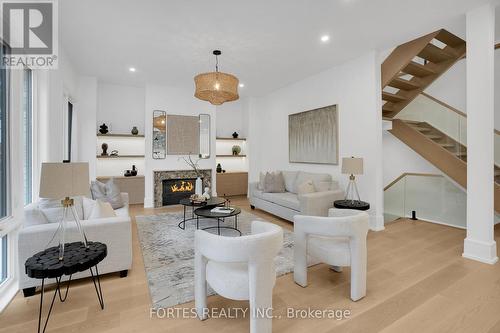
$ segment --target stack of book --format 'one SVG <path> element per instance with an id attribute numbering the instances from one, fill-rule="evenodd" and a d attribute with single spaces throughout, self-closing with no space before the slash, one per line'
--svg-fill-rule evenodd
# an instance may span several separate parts
<path id="1" fill-rule="evenodd" d="M 233 212 L 234 210 L 234 208 L 225 206 L 220 206 L 222 207 L 216 207 L 211 210 L 212 213 L 229 214 Z"/>

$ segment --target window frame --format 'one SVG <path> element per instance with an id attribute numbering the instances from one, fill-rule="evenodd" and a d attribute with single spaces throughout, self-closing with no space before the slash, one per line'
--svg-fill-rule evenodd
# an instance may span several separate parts
<path id="1" fill-rule="evenodd" d="M 33 89 L 33 71 L 29 68 L 25 68 L 23 74 L 23 101 L 25 109 L 23 111 L 23 140 L 24 157 L 23 170 L 24 200 L 24 206 L 28 205 L 33 202 L 34 196 L 33 179 L 34 181 L 34 143 L 33 139 L 34 135 L 34 130 Z M 24 96 L 24 92 L 27 87 L 27 96 Z M 27 125 L 30 128 L 26 128 Z"/>

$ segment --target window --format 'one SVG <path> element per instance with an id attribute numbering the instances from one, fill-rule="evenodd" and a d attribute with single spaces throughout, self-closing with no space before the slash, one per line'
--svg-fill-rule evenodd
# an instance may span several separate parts
<path id="1" fill-rule="evenodd" d="M 32 203 L 33 173 L 33 124 L 32 91 L 32 71 L 29 69 L 25 69 L 23 75 L 23 102 L 22 109 L 23 115 L 24 159 L 24 168 L 23 172 L 24 178 L 24 195 L 25 193 L 24 204 L 26 205 Z"/>
<path id="2" fill-rule="evenodd" d="M 8 276 L 7 273 L 7 264 L 8 262 L 7 257 L 8 259 L 7 252 L 7 235 L 4 235 L 4 236 L 0 238 L 0 259 L 1 257 L 0 266 L 0 284 L 6 280 Z"/>
<path id="3" fill-rule="evenodd" d="M 8 173 L 8 162 L 9 158 L 8 153 L 8 121 L 7 98 L 8 94 L 7 79 L 7 69 L 0 69 L 0 220 L 8 215 L 9 211 L 8 206 L 8 182 L 9 178 Z M 2 45 L 0 48 L 0 55 L 6 54 L 7 46 Z"/>
<path id="4" fill-rule="evenodd" d="M 0 221 L 7 217 L 10 213 L 9 204 L 10 191 L 9 184 L 9 153 L 8 144 L 9 132 L 8 101 L 8 74 L 7 69 L 0 68 Z M 0 234 L 0 284 L 8 278 L 8 268 L 9 264 L 8 259 L 8 239 L 7 235 Z M 8 52 L 7 46 L 1 44 L 0 49 L 0 56 L 2 56 Z"/>

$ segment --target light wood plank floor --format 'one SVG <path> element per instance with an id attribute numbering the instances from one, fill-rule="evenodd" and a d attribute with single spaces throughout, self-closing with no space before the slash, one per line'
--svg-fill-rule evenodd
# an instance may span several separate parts
<path id="1" fill-rule="evenodd" d="M 419 221 L 401 220 L 388 225 L 385 231 L 368 233 L 368 290 L 365 298 L 357 302 L 349 301 L 349 268 L 342 273 L 335 273 L 323 264 L 309 269 L 309 287 L 302 288 L 295 284 L 291 274 L 278 278 L 273 299 L 274 315 L 283 317 L 272 321 L 274 332 L 411 332 L 500 332 L 500 264 L 491 266 L 461 258 L 465 231 Z M 106 307 L 104 311 L 100 311 L 91 280 L 83 280 L 73 285 L 66 304 L 56 303 L 47 332 L 193 332 L 247 332 L 249 328 L 248 319 L 211 319 L 201 322 L 196 319 L 168 319 L 150 318 L 150 300 L 141 251 L 133 222 L 133 266 L 127 278 L 121 279 L 115 274 L 104 276 L 102 283 Z M 25 298 L 20 293 L 0 316 L 0 333 L 36 332 L 39 296 Z M 285 319 L 287 308 L 304 309 L 350 309 L 351 318 L 342 320 L 326 319 Z M 247 307 L 247 302 L 237 302 L 214 296 L 209 298 L 209 307 L 225 308 L 236 307 Z M 133 216 L 176 210 L 181 208 L 144 209 L 138 205 L 130 208 Z M 289 229 L 293 228 L 292 224 L 256 209 L 253 213 Z M 235 198 L 232 203 L 250 210 L 247 198 Z M 500 230 L 496 228 L 496 241 L 500 240 Z M 192 302 L 182 307 L 193 307 Z"/>

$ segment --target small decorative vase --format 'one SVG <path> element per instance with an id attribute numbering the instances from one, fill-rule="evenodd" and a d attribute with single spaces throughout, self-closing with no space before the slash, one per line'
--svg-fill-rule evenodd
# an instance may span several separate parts
<path id="1" fill-rule="evenodd" d="M 195 184 L 195 194 L 198 196 L 202 196 L 203 192 L 203 186 L 202 181 L 200 177 L 197 177 Z"/>
<path id="2" fill-rule="evenodd" d="M 108 127 L 104 122 L 100 127 L 99 132 L 102 134 L 107 134 L 108 132 Z"/>
<path id="3" fill-rule="evenodd" d="M 105 143 L 104 142 L 101 146 L 102 150 L 101 156 L 108 156 L 107 149 L 108 149 L 108 145 Z"/>
<path id="4" fill-rule="evenodd" d="M 138 135 L 139 132 L 136 126 L 133 126 L 132 131 L 131 129 L 131 134 L 134 135 Z"/>
<path id="5" fill-rule="evenodd" d="M 132 168 L 131 172 L 131 176 L 137 176 L 138 171 L 135 165 L 133 165 Z"/>
<path id="6" fill-rule="evenodd" d="M 222 168 L 220 162 L 218 165 L 217 163 L 216 171 L 217 173 L 221 173 L 222 172 Z"/>
<path id="7" fill-rule="evenodd" d="M 235 139 L 239 137 L 237 136 L 240 135 L 236 132 L 235 131 L 232 135 L 234 139 L 235 137 Z"/>
<path id="8" fill-rule="evenodd" d="M 203 192 L 203 197 L 207 200 L 211 199 L 210 198 L 210 196 L 209 191 L 210 191 L 209 187 L 205 187 L 204 194 Z"/>
<path id="9" fill-rule="evenodd" d="M 239 155 L 241 151 L 241 147 L 238 145 L 234 145 L 232 148 L 232 154 L 235 155 Z"/>
<path id="10" fill-rule="evenodd" d="M 124 174 L 125 177 L 131 177 L 132 175 L 131 170 L 126 170 Z"/>

